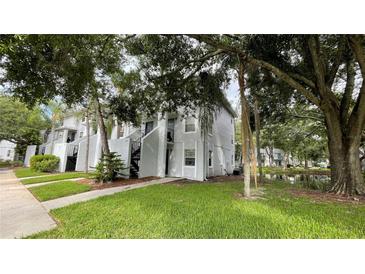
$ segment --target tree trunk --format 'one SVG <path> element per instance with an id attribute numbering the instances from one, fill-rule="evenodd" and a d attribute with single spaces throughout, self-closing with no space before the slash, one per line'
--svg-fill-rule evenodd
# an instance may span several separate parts
<path id="1" fill-rule="evenodd" d="M 273 148 L 271 145 L 269 148 L 269 159 L 270 167 L 273 167 L 274 163 L 274 161 Z"/>
<path id="2" fill-rule="evenodd" d="M 308 169 L 308 162 L 306 154 L 304 157 L 304 168 L 307 169 Z"/>
<path id="3" fill-rule="evenodd" d="M 260 122 L 260 117 L 258 109 L 258 101 L 257 97 L 255 97 L 254 108 L 255 130 L 256 136 L 256 145 L 257 155 L 257 159 L 259 170 L 259 181 L 261 184 L 263 176 L 262 163 L 260 148 L 261 148 L 260 141 L 260 131 L 261 127 Z"/>
<path id="4" fill-rule="evenodd" d="M 330 110 L 325 112 L 329 151 L 330 156 L 331 176 L 332 187 L 330 191 L 339 194 L 353 195 L 356 194 L 365 194 L 365 189 L 364 180 L 361 171 L 359 152 L 361 137 L 351 131 L 357 130 L 353 128 L 347 132 L 343 133 L 343 127 L 341 126 L 339 114 L 337 114 Z"/>
<path id="5" fill-rule="evenodd" d="M 283 164 L 283 168 L 284 170 L 287 169 L 288 161 L 288 153 L 286 152 L 284 152 Z"/>
<path id="6" fill-rule="evenodd" d="M 96 107 L 96 111 L 98 116 L 98 121 L 100 132 L 101 137 L 102 147 L 104 154 L 110 154 L 109 144 L 108 143 L 106 129 L 104 121 L 104 118 L 101 109 L 101 108 L 98 97 L 95 100 Z"/>
<path id="7" fill-rule="evenodd" d="M 55 135 L 54 137 L 55 133 L 55 126 L 53 121 L 52 121 L 51 136 L 51 149 L 50 154 L 53 154 L 54 143 L 55 141 Z"/>
<path id="8" fill-rule="evenodd" d="M 245 89 L 244 72 L 244 66 L 243 62 L 240 62 L 239 69 L 239 76 L 238 74 L 240 92 L 241 112 L 241 130 L 242 152 L 242 157 L 244 168 L 244 197 L 250 197 L 250 178 L 251 174 L 250 169 L 250 143 L 248 109 L 248 104 L 244 93 Z"/>
<path id="9" fill-rule="evenodd" d="M 90 133 L 89 116 L 89 108 L 87 108 L 86 111 L 86 145 L 85 162 L 85 173 L 88 173 L 89 159 L 89 148 L 90 136 L 89 131 Z"/>

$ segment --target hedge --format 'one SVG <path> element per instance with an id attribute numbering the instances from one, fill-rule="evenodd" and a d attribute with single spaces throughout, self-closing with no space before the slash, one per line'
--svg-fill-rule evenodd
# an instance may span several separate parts
<path id="1" fill-rule="evenodd" d="M 43 155 L 35 155 L 31 157 L 30 162 L 30 168 L 33 170 L 40 172 L 51 172 L 55 171 L 58 167 L 59 166 L 60 158 L 56 156 L 47 154 Z"/>

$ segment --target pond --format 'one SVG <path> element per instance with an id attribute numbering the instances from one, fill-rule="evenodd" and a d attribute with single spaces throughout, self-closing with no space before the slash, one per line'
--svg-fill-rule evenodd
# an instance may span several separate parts
<path id="1" fill-rule="evenodd" d="M 311 183 L 326 184 L 330 182 L 330 176 L 328 175 L 308 174 L 265 174 L 264 177 L 266 181 L 276 181 L 280 180 L 281 181 L 285 181 L 291 183 L 291 184 L 302 183 L 306 184 L 307 183 Z"/>

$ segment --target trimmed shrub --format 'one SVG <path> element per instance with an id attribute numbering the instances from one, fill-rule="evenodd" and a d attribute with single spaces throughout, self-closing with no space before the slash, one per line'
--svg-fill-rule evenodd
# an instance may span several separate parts
<path id="1" fill-rule="evenodd" d="M 1 160 L 0 161 L 0 168 L 6 167 L 10 167 L 11 166 L 11 162 L 8 160 L 5 161 Z"/>
<path id="2" fill-rule="evenodd" d="M 121 157 L 114 152 L 109 153 L 111 154 L 104 154 L 100 160 L 96 167 L 96 172 L 95 177 L 96 181 L 103 183 L 106 182 L 111 182 L 117 178 L 121 173 L 122 170 L 126 169 L 123 162 L 120 158 Z"/>
<path id="3" fill-rule="evenodd" d="M 7 161 L 0 160 L 0 168 L 8 167 L 7 168 L 19 167 L 23 166 L 23 162 L 21 161 L 15 161 L 5 160 Z"/>
<path id="4" fill-rule="evenodd" d="M 31 157 L 30 162 L 30 168 L 33 170 L 40 172 L 52 172 L 56 170 L 58 168 L 60 160 L 59 157 L 52 155 L 44 154 L 46 155 L 35 155 Z"/>

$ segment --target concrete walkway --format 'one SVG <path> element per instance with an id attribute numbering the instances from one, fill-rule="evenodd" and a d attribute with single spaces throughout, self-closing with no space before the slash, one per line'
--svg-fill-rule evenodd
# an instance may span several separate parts
<path id="1" fill-rule="evenodd" d="M 73 178 L 71 179 L 67 179 L 54 181 L 38 183 L 30 184 L 26 184 L 25 187 L 27 188 L 31 188 L 33 187 L 46 185 L 60 182 L 71 181 L 76 181 L 86 179 L 84 178 Z"/>
<path id="2" fill-rule="evenodd" d="M 19 178 L 19 179 L 15 176 L 10 178 L 4 179 L 2 180 L 5 182 L 9 182 L 13 181 L 22 180 L 36 178 L 44 177 L 49 176 L 53 176 L 60 175 L 60 173 L 55 173 L 57 174 L 47 174 L 35 176 L 25 177 Z M 3 170 L 5 170 L 4 168 Z"/>
<path id="3" fill-rule="evenodd" d="M 113 187 L 99 190 L 95 190 L 74 195 L 56 199 L 43 202 L 42 201 L 42 205 L 49 211 L 53 209 L 64 207 L 71 204 L 82 202 L 98 198 L 99 197 L 110 195 L 121 192 L 125 191 L 144 187 L 152 185 L 161 184 L 179 180 L 183 178 L 173 178 L 167 177 L 165 178 L 157 179 L 136 184 L 132 185 L 123 186 L 117 187 Z"/>
<path id="4" fill-rule="evenodd" d="M 54 220 L 50 217 L 45 209 L 41 204 L 27 189 L 24 185 L 20 183 L 11 170 L 0 170 L 0 238 L 21 238 L 42 231 L 51 229 L 57 226 Z"/>

